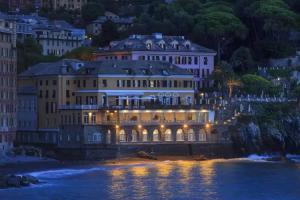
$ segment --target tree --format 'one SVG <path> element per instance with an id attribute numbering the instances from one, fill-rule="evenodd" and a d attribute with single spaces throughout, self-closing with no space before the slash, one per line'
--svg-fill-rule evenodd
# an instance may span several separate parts
<path id="1" fill-rule="evenodd" d="M 83 20 L 87 23 L 89 23 L 94 20 L 98 18 L 96 17 L 103 15 L 105 10 L 104 11 L 104 7 L 99 3 L 88 3 L 82 7 L 82 16 Z"/>
<path id="2" fill-rule="evenodd" d="M 96 48 L 90 47 L 81 47 L 77 48 L 73 50 L 65 55 L 64 54 L 64 58 L 78 59 L 83 60 L 89 61 L 93 60 L 93 52 L 95 52 Z"/>
<path id="3" fill-rule="evenodd" d="M 204 39 L 209 40 L 211 39 L 215 41 L 218 54 L 218 62 L 220 62 L 224 49 L 228 44 L 232 43 L 235 38 L 245 39 L 248 31 L 246 26 L 243 24 L 239 18 L 235 16 L 233 9 L 230 4 L 219 2 L 214 3 L 208 3 L 204 5 L 200 12 L 195 18 L 196 22 L 193 34 Z"/>
<path id="4" fill-rule="evenodd" d="M 25 70 L 30 66 L 31 66 L 40 62 L 50 62 L 55 61 L 59 59 L 60 58 L 52 55 L 47 56 L 43 56 L 42 53 L 42 48 L 38 43 L 37 41 L 32 38 L 26 38 L 23 43 L 19 43 L 17 44 L 18 62 L 17 66 L 18 72 L 21 72 Z"/>
<path id="5" fill-rule="evenodd" d="M 93 38 L 92 44 L 95 46 L 104 46 L 108 45 L 111 41 L 113 41 L 117 39 L 119 39 L 120 35 L 116 24 L 109 20 L 102 25 L 102 29 L 101 34 Z"/>
<path id="6" fill-rule="evenodd" d="M 293 91 L 293 95 L 297 98 L 297 103 L 299 108 L 300 106 L 300 86 L 296 87 Z"/>
<path id="7" fill-rule="evenodd" d="M 243 85 L 243 89 L 246 93 L 250 94 L 254 94 L 259 95 L 263 92 L 266 93 L 268 93 L 270 88 L 271 88 L 271 82 L 263 78 L 263 77 L 251 74 L 247 74 L 242 76 L 241 81 Z"/>
<path id="8" fill-rule="evenodd" d="M 245 47 L 240 47 L 234 52 L 230 60 L 231 64 L 232 64 L 233 68 L 236 72 L 243 73 L 249 72 L 253 67 L 254 66 L 254 62 L 250 49 Z"/>

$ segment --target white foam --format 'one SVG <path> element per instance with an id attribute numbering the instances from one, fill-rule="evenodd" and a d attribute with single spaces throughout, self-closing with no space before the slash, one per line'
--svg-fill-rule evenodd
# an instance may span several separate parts
<path id="1" fill-rule="evenodd" d="M 80 174 L 87 173 L 95 171 L 100 171 L 105 169 L 102 167 L 96 167 L 96 168 L 78 169 L 67 169 L 53 170 L 43 171 L 28 173 L 31 175 L 38 178 L 45 178 L 52 179 L 59 178 L 63 177 L 76 175 Z"/>
<path id="2" fill-rule="evenodd" d="M 300 163 L 300 155 L 292 154 L 287 154 L 286 157 L 291 160 L 297 163 Z"/>

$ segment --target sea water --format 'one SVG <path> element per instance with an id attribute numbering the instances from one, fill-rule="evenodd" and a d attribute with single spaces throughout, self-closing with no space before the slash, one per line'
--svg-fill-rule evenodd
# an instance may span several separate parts
<path id="1" fill-rule="evenodd" d="M 44 183 L 37 185 L 24 188 L 16 188 L 0 190 L 0 200 L 70 200 L 85 199 L 89 200 L 112 199 L 124 199 L 128 200 L 151 199 L 192 199 L 215 200 L 300 200 L 300 165 L 295 162 L 300 160 L 298 156 L 292 155 L 287 155 L 296 163 L 271 162 L 266 161 L 266 157 L 253 155 L 248 158 L 225 160 L 221 159 L 205 161 L 173 161 L 151 162 L 143 164 L 132 164 L 113 166 L 76 167 L 67 169 L 50 170 L 29 173 L 40 179 Z"/>

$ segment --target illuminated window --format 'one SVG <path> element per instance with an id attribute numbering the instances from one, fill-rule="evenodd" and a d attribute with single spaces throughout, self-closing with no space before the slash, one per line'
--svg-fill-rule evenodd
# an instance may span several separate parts
<path id="1" fill-rule="evenodd" d="M 123 129 L 119 131 L 119 138 L 120 142 L 126 142 L 126 134 L 124 130 Z"/>
<path id="2" fill-rule="evenodd" d="M 154 142 L 158 142 L 159 140 L 159 132 L 156 128 L 153 132 L 153 140 Z"/>
<path id="3" fill-rule="evenodd" d="M 147 142 L 148 140 L 148 132 L 145 128 L 142 133 L 142 140 L 143 142 Z"/>
<path id="4" fill-rule="evenodd" d="M 184 137 L 183 130 L 182 129 L 178 129 L 176 133 L 176 141 L 184 141 Z"/>
<path id="5" fill-rule="evenodd" d="M 171 129 L 167 129 L 165 132 L 165 141 L 172 141 L 172 133 Z"/>

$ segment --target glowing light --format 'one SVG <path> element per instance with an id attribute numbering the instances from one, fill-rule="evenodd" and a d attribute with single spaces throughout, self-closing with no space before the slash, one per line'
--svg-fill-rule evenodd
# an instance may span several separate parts
<path id="1" fill-rule="evenodd" d="M 118 129 L 121 127 L 118 125 L 116 125 L 115 128 Z"/>
<path id="2" fill-rule="evenodd" d="M 206 129 L 209 129 L 210 128 L 210 124 L 208 122 L 205 126 Z"/>
<path id="3" fill-rule="evenodd" d="M 165 125 L 162 124 L 161 126 L 160 124 L 160 128 L 163 128 L 161 129 L 165 128 Z"/>
<path id="4" fill-rule="evenodd" d="M 146 167 L 138 166 L 140 167 L 135 167 L 131 168 L 131 173 L 132 171 L 133 176 L 138 177 L 144 177 L 148 175 L 149 173 L 148 169 Z"/>
<path id="5" fill-rule="evenodd" d="M 124 171 L 119 169 L 116 169 L 111 171 L 111 175 L 114 177 L 119 177 L 124 175 Z"/>
<path id="6" fill-rule="evenodd" d="M 186 124 L 183 125 L 184 128 L 188 128 L 188 125 Z"/>
<path id="7" fill-rule="evenodd" d="M 173 166 L 167 163 L 158 163 L 160 164 L 156 164 L 156 166 L 159 176 L 165 177 L 169 176 L 171 172 L 173 167 L 171 167 Z"/>
<path id="8" fill-rule="evenodd" d="M 138 125 L 138 128 L 141 129 L 142 127 L 142 125 Z"/>
<path id="9" fill-rule="evenodd" d="M 92 115 L 92 113 L 90 112 L 88 114 L 90 118 Z"/>
<path id="10" fill-rule="evenodd" d="M 109 113 L 109 110 L 107 110 L 106 113 Z"/>

